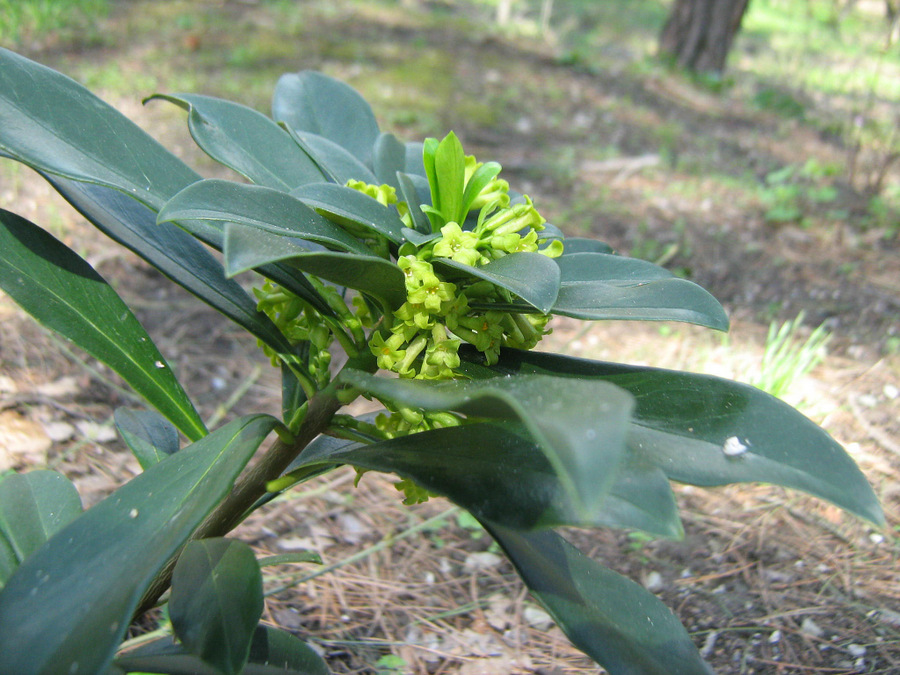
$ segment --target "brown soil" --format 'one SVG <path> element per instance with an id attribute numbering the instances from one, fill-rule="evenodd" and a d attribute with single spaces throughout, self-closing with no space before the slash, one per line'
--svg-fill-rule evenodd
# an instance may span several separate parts
<path id="1" fill-rule="evenodd" d="M 897 238 L 861 225 L 866 195 L 839 182 L 844 220 L 813 212 L 807 225 L 769 225 L 757 198 L 731 181 L 699 180 L 692 167 L 714 165 L 716 174 L 758 176 L 807 156 L 830 162 L 847 155 L 839 141 L 806 125 L 751 109 L 737 94 L 714 96 L 673 75 L 578 69 L 560 64 L 544 44 L 522 45 L 478 31 L 466 34 L 423 13 L 409 18 L 380 3 L 364 3 L 359 15 L 314 9 L 302 29 L 308 51 L 266 65 L 267 70 L 293 71 L 299 62 L 352 80 L 405 137 L 456 129 L 471 152 L 502 162 L 512 186 L 532 195 L 545 214 L 572 234 L 590 233 L 626 252 L 655 252 L 720 298 L 734 320 L 729 342 L 690 327 L 625 324 L 587 326 L 561 321 L 546 348 L 597 358 L 749 377 L 758 365 L 769 319 L 794 317 L 802 308 L 811 326 L 825 321 L 834 334 L 829 360 L 796 386 L 806 412 L 849 448 L 880 496 L 890 525 L 880 533 L 820 502 L 775 488 L 678 489 L 687 535 L 682 542 L 648 541 L 629 533 L 572 531 L 571 538 L 587 553 L 650 587 L 678 614 L 717 673 L 900 673 L 900 584 L 897 572 L 900 518 L 900 355 L 900 269 Z M 600 672 L 547 621 L 481 531 L 465 527 L 442 499 L 414 508 L 402 507 L 389 478 L 368 474 L 354 490 L 351 472 L 338 471 L 253 515 L 237 533 L 263 553 L 310 548 L 336 569 L 292 587 L 291 578 L 317 573 L 314 566 L 268 568 L 268 587 L 291 586 L 268 599 L 265 619 L 318 644 L 336 673 L 552 674 Z M 0 302 L 0 468 L 48 465 L 73 477 L 88 505 L 137 472 L 137 465 L 109 432 L 112 409 L 136 403 L 104 367 L 81 361 L 2 298 Z M 278 410 L 278 381 L 251 339 L 94 232 L 31 175 L 5 173 L 0 205 L 46 224 L 89 259 L 135 309 L 206 417 Z M 123 3 L 108 23 L 111 37 L 103 47 L 35 46 L 28 55 L 68 72 L 113 61 L 137 65 L 158 46 L 132 31 L 144 3 Z M 429 92 L 422 79 L 398 83 L 398 71 L 434 57 L 438 49 L 454 86 L 434 90 L 434 118 L 400 116 L 387 95 L 375 95 L 380 68 L 395 88 Z M 129 91 L 127 101 L 112 101 L 177 152 L 212 172 L 186 140 L 182 117 L 158 106 L 140 108 L 134 102 L 148 91 Z M 204 68 L 203 48 L 234 43 L 227 31 L 178 34 L 174 29 L 164 79 L 180 68 Z M 257 3 L 224 2 L 218 11 L 253 34 L 270 19 Z M 331 54 L 316 36 L 339 35 L 359 50 L 351 57 Z M 395 671 L 370 665 L 388 653 L 407 663 Z M 488 115 L 472 101 L 503 107 L 503 115 Z M 340 560 L 371 547 L 368 555 L 341 567 Z M 660 128 L 674 130 L 661 152 Z M 697 191 L 672 189 L 678 183 L 702 187 Z M 406 531 L 435 519 L 410 537 Z"/>

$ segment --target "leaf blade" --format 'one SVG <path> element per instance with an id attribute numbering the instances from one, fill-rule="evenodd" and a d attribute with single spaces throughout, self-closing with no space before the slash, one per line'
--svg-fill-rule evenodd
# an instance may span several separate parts
<path id="1" fill-rule="evenodd" d="M 597 512 L 613 481 L 624 454 L 625 437 L 631 405 L 630 396 L 617 388 L 577 382 L 566 378 L 531 376 L 466 381 L 432 382 L 417 380 L 380 378 L 360 371 L 344 370 L 341 380 L 377 397 L 419 409 L 438 411 L 452 410 L 484 418 L 520 420 L 545 454 L 577 512 L 586 517 Z"/>
<path id="2" fill-rule="evenodd" d="M 385 300 L 393 307 L 399 307 L 406 299 L 403 273 L 395 264 L 370 254 L 365 255 L 324 250 L 309 250 L 302 241 L 270 232 L 228 222 L 224 251 L 227 270 L 232 275 L 277 261 L 320 277 L 338 285 L 362 291 Z"/>
<path id="3" fill-rule="evenodd" d="M 205 426 L 182 387 L 142 326 L 115 292 L 86 262 L 57 240 L 30 222 L 14 214 L 0 210 L 0 287 L 41 323 L 66 337 L 117 372 L 134 388 L 190 438 L 197 439 L 206 433 Z"/>
<path id="4" fill-rule="evenodd" d="M 167 199 L 188 184 L 198 180 L 199 176 L 127 118 L 70 78 L 0 47 L 0 149 L 12 157 L 39 170 L 76 180 L 106 185 L 127 193 L 149 206 L 157 208 Z"/>
<path id="5" fill-rule="evenodd" d="M 179 557 L 173 572 L 169 611 L 175 633 L 188 650 L 226 675 L 235 675 L 241 672 L 249 656 L 251 643 L 263 610 L 263 587 L 261 571 L 252 549 L 241 541 L 223 538 L 212 538 L 189 542 Z"/>
<path id="6" fill-rule="evenodd" d="M 627 457 L 621 464 L 614 480 L 600 507 L 588 513 L 581 512 L 572 501 L 540 448 L 528 437 L 524 429 L 490 423 L 475 423 L 429 431 L 365 445 L 351 442 L 317 443 L 304 452 L 302 465 L 342 463 L 370 470 L 397 474 L 434 493 L 441 494 L 479 518 L 500 523 L 507 527 L 527 530 L 563 525 L 592 527 L 599 526 L 638 529 L 665 537 L 679 537 L 682 532 L 673 495 L 664 474 L 655 467 L 645 466 Z"/>
<path id="7" fill-rule="evenodd" d="M 4 565 L 0 577 L 1 589 L 14 570 L 44 544 L 49 538 L 79 515 L 82 510 L 81 500 L 72 482 L 55 471 L 37 470 L 22 474 L 9 474 L 0 481 L 0 538 L 8 545 L 13 557 L 8 566 Z"/>
<path id="8" fill-rule="evenodd" d="M 629 437 L 631 446 L 649 461 L 660 467 L 673 480 L 704 486 L 722 485 L 734 482 L 766 482 L 802 490 L 831 502 L 877 524 L 883 522 L 884 516 L 874 492 L 855 463 L 829 434 L 787 404 L 753 387 L 711 376 L 577 359 L 563 356 L 504 350 L 497 365 L 499 372 L 518 373 L 552 373 L 559 376 L 603 380 L 622 388 L 635 397 L 636 405 Z M 747 450 L 736 455 L 725 453 L 725 445 L 733 438 Z"/>
<path id="9" fill-rule="evenodd" d="M 158 214 L 158 223 L 172 222 L 187 223 L 194 220 L 238 223 L 282 235 L 296 237 L 334 248 L 368 255 L 368 249 L 360 242 L 295 198 L 287 194 L 270 188 L 242 184 L 216 179 L 207 179 L 187 187 L 165 204 Z"/>
<path id="10" fill-rule="evenodd" d="M 112 658 L 147 585 L 215 505 L 225 496 L 233 481 L 265 436 L 278 424 L 274 418 L 258 415 L 237 419 L 135 477 L 117 491 L 60 530 L 16 571 L 0 596 L 0 671 L 27 675 L 51 672 L 102 672 Z"/>
<path id="11" fill-rule="evenodd" d="M 289 141 L 286 131 L 266 116 L 248 107 L 226 100 L 203 95 L 179 93 L 169 95 L 157 93 L 146 100 L 160 99 L 173 103 L 188 111 L 188 125 L 192 138 L 210 157 L 241 174 L 256 184 L 284 191 L 288 191 L 306 183 L 321 181 L 325 176 L 301 149 Z"/>
<path id="12" fill-rule="evenodd" d="M 446 258 L 435 258 L 434 263 L 461 271 L 471 276 L 486 280 L 513 293 L 543 314 L 549 313 L 555 307 L 560 289 L 560 269 L 554 260 L 539 253 L 521 252 L 507 255 L 481 266 L 471 266 Z M 473 301 L 472 306 L 477 306 Z"/>
<path id="13" fill-rule="evenodd" d="M 320 656 L 308 645 L 289 633 L 269 626 L 259 625 L 255 631 L 251 645 L 249 661 L 241 675 L 329 675 L 329 669 Z M 215 670 L 190 653 L 181 645 L 168 638 L 161 638 L 120 656 L 116 660 L 115 664 L 128 672 L 146 672 L 170 675 L 219 675 Z"/>
<path id="14" fill-rule="evenodd" d="M 384 206 L 371 197 L 351 188 L 331 183 L 311 183 L 292 190 L 290 194 L 325 217 L 331 219 L 345 220 L 362 226 L 376 233 L 384 236 L 394 243 L 399 243 L 404 239 L 401 231 L 404 226 L 396 212 Z"/>
<path id="15" fill-rule="evenodd" d="M 116 428 L 140 464 L 142 469 L 146 469 L 178 451 L 180 447 L 177 429 L 163 417 L 153 411 L 120 408 L 115 410 L 114 417 Z"/>
<path id="16" fill-rule="evenodd" d="M 583 651 L 614 675 L 712 675 L 711 669 L 703 661 L 682 625 L 666 606 L 641 586 L 593 561 L 553 531 L 523 533 L 489 522 L 482 523 L 507 554 L 531 592 L 543 604 L 576 647 Z"/>
<path id="17" fill-rule="evenodd" d="M 367 101 L 347 84 L 314 71 L 284 74 L 278 81 L 273 98 L 273 119 L 299 131 L 308 131 L 328 139 L 342 147 L 365 164 L 370 164 L 372 157 L 372 148 L 379 134 L 378 124 Z"/>

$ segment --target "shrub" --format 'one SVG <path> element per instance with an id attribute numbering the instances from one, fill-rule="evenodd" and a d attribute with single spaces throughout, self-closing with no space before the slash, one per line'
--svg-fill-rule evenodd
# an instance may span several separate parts
<path id="1" fill-rule="evenodd" d="M 191 133 L 202 149 L 251 183 L 204 179 L 73 80 L 6 50 L 0 50 L 0 152 L 37 170 L 92 224 L 256 337 L 284 379 L 281 414 L 254 413 L 208 431 L 169 365 L 124 302 L 82 258 L 36 225 L 9 211 L 0 211 L 0 287 L 34 317 L 112 368 L 147 401 L 148 410 L 118 410 L 116 426 L 144 471 L 86 512 L 69 480 L 50 470 L 8 475 L 0 489 L 0 673 L 325 673 L 327 664 L 298 638 L 259 623 L 263 604 L 259 566 L 249 546 L 226 535 L 248 514 L 281 492 L 340 466 L 397 474 L 408 504 L 439 495 L 467 509 L 491 533 L 534 595 L 577 646 L 612 673 L 687 674 L 710 672 L 679 622 L 650 592 L 582 554 L 553 529 L 558 526 L 618 527 L 671 538 L 683 534 L 669 480 L 703 486 L 762 481 L 803 489 L 878 524 L 884 520 L 873 492 L 851 459 L 824 431 L 782 402 L 752 387 L 706 376 L 532 352 L 553 314 L 589 320 L 677 320 L 725 330 L 728 322 L 721 306 L 704 290 L 648 262 L 617 256 L 601 242 L 565 236 L 500 177 L 501 166 L 467 157 L 455 135 L 408 144 L 381 132 L 366 101 L 346 85 L 312 72 L 284 75 L 276 86 L 272 118 L 234 103 L 189 93 L 160 97 L 186 109 Z M 167 592 L 173 636 L 120 653 L 127 627 Z M 360 395 L 383 403 L 385 411 L 372 419 L 340 411 Z M 253 273 L 255 298 L 231 278 Z M 340 369 L 331 363 L 337 349 L 347 355 Z"/>

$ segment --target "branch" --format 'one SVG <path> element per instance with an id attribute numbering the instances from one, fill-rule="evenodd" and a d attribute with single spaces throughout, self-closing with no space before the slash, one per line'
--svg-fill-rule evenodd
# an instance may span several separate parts
<path id="1" fill-rule="evenodd" d="M 320 392 L 309 400 L 307 415 L 292 443 L 286 443 L 278 439 L 261 459 L 238 480 L 231 492 L 209 515 L 191 536 L 192 540 L 224 536 L 240 523 L 246 513 L 266 491 L 266 483 L 278 477 L 312 440 L 327 428 L 333 416 L 342 406 L 332 388 Z M 169 586 L 174 565 L 178 558 L 178 553 L 163 568 L 146 591 L 134 616 L 139 616 L 156 605 L 159 599 Z"/>

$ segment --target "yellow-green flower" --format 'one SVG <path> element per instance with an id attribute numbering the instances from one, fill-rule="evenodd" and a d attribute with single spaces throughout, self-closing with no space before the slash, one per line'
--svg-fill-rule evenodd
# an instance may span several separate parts
<path id="1" fill-rule="evenodd" d="M 442 302 L 451 301 L 455 298 L 456 288 L 455 284 L 448 282 L 441 282 L 435 275 L 433 283 L 424 283 L 418 288 L 408 293 L 408 302 L 412 304 L 420 304 L 424 305 L 425 309 L 432 313 L 440 313 Z"/>
<path id="2" fill-rule="evenodd" d="M 412 330 L 412 334 L 407 336 L 407 339 L 411 339 L 414 334 L 420 330 L 427 330 L 432 328 L 434 324 L 434 320 L 429 312 L 423 303 L 416 303 L 406 302 L 394 312 L 394 316 L 402 322 L 402 327 L 398 330 Z"/>
<path id="3" fill-rule="evenodd" d="M 474 266 L 479 262 L 482 256 L 476 249 L 480 241 L 479 236 L 470 231 L 463 231 L 458 223 L 450 222 L 441 228 L 442 237 L 434 244 L 433 255 L 452 259 L 463 264 Z"/>
<path id="4" fill-rule="evenodd" d="M 405 344 L 405 340 L 401 334 L 392 334 L 386 341 L 380 332 L 376 331 L 372 336 L 369 342 L 369 349 L 376 358 L 377 365 L 386 370 L 393 370 L 396 364 L 400 363 L 406 356 L 406 350 L 400 348 Z"/>

